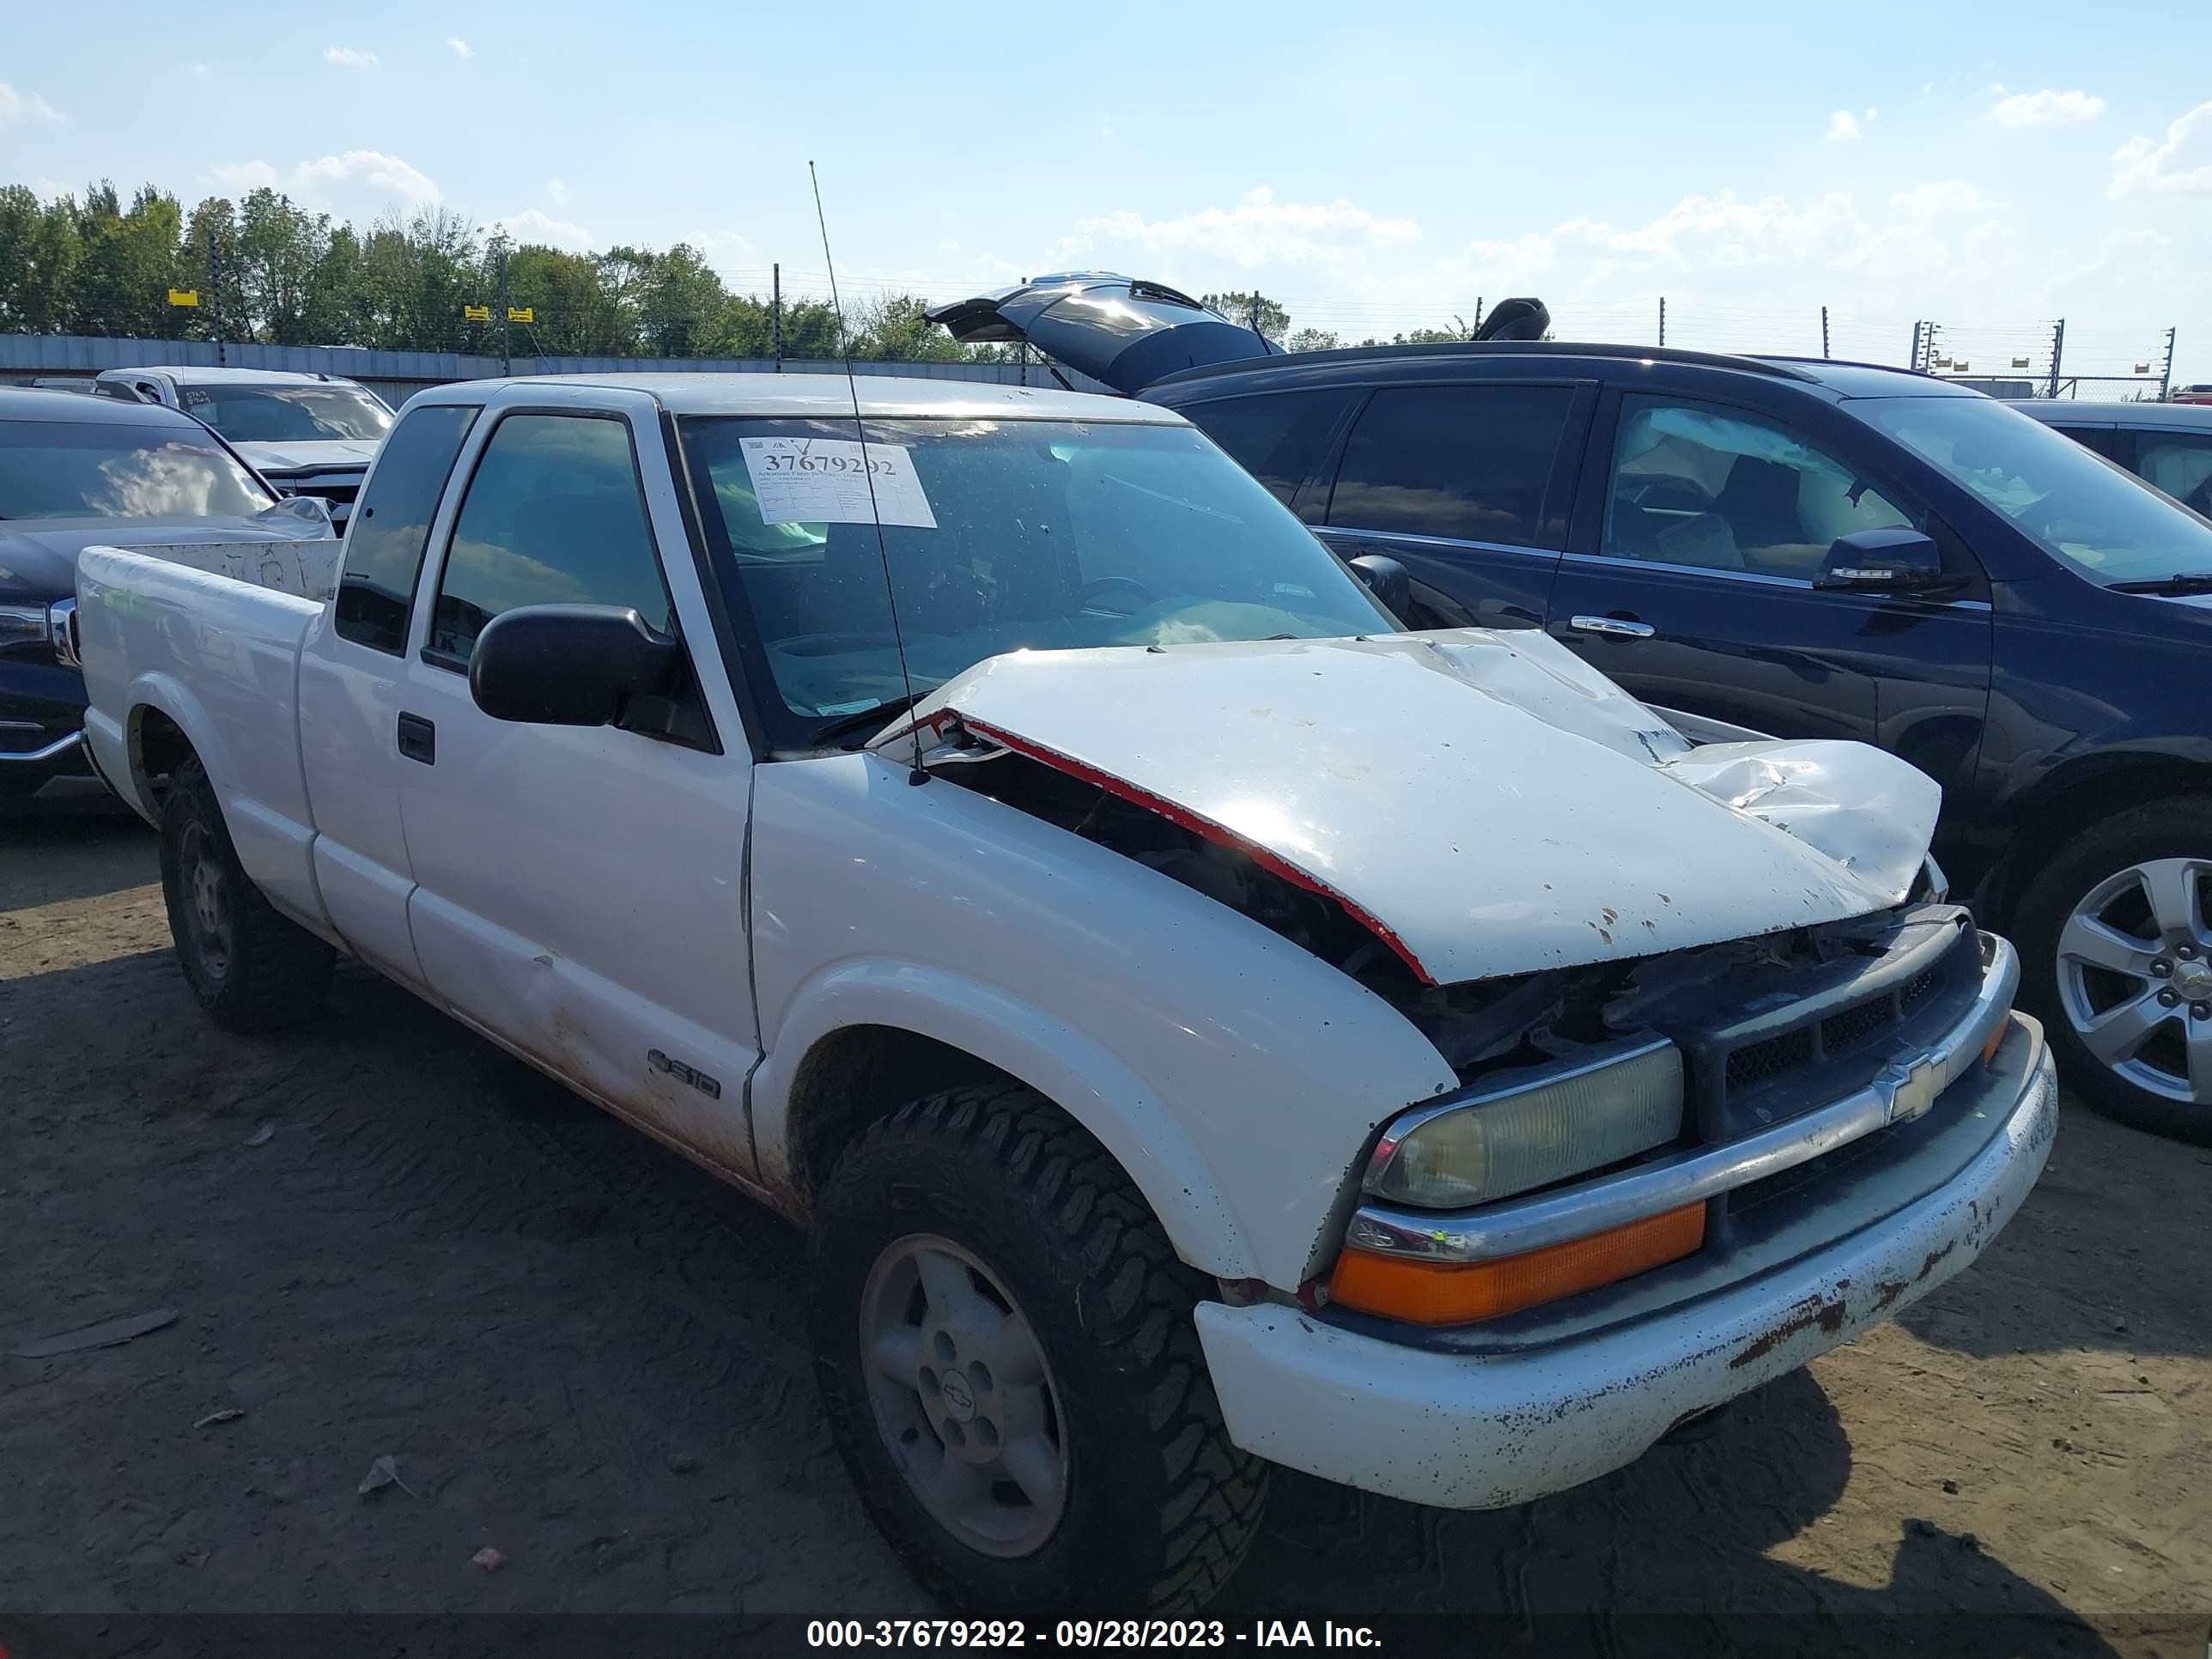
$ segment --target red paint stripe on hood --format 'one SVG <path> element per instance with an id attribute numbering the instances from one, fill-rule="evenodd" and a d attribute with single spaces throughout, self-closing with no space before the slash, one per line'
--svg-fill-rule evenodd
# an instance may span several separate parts
<path id="1" fill-rule="evenodd" d="M 1243 853 L 1262 868 L 1300 888 L 1331 900 L 1395 953 L 1424 986 L 1438 983 L 1391 928 L 1360 905 L 1314 876 L 1291 865 L 1270 849 L 1181 805 L 1086 763 L 955 710 L 951 712 L 964 728 L 1012 750 L 1152 811 L 1212 842 Z"/>

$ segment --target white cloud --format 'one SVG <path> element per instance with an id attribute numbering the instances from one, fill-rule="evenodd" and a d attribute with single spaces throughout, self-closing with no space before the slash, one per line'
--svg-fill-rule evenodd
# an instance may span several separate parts
<path id="1" fill-rule="evenodd" d="M 1878 108 L 1869 106 L 1864 111 L 1863 120 L 1869 125 L 1878 118 Z"/>
<path id="2" fill-rule="evenodd" d="M 458 36 L 449 35 L 445 43 L 450 51 L 459 58 L 465 59 L 472 58 L 477 53 L 468 42 Z"/>
<path id="3" fill-rule="evenodd" d="M 328 63 L 372 71 L 379 66 L 380 60 L 376 53 L 333 46 L 325 48 L 325 58 Z"/>
<path id="4" fill-rule="evenodd" d="M 372 150 L 352 150 L 299 163 L 286 175 L 264 160 L 214 167 L 210 172 L 216 181 L 237 194 L 259 187 L 281 189 L 305 205 L 365 224 L 394 208 L 403 211 L 438 205 L 442 198 L 438 185 L 402 158 Z"/>
<path id="5" fill-rule="evenodd" d="M 1079 222 L 1073 233 L 1055 241 L 1048 257 L 1050 264 L 1067 264 L 1103 248 L 1130 248 L 1150 257 L 1207 255 L 1244 268 L 1271 262 L 1328 268 L 1376 246 L 1404 246 L 1421 240 L 1420 226 L 1413 219 L 1377 215 L 1341 198 L 1326 204 L 1277 201 L 1270 186 L 1254 188 L 1234 208 L 1207 208 L 1174 219 L 1150 220 L 1129 210 Z"/>
<path id="6" fill-rule="evenodd" d="M 196 62 L 191 65 L 190 73 L 196 77 L 205 77 L 210 72 L 209 66 L 204 62 Z"/>
<path id="7" fill-rule="evenodd" d="M 1826 137 L 1829 142 L 1854 141 L 1863 136 L 1859 120 L 1848 111 L 1838 109 L 1832 113 Z"/>
<path id="8" fill-rule="evenodd" d="M 552 246 L 572 252 L 586 252 L 594 245 L 591 233 L 579 224 L 555 219 L 535 208 L 490 220 L 489 223 L 504 229 L 514 241 Z"/>
<path id="9" fill-rule="evenodd" d="M 37 94 L 20 93 L 6 82 L 0 82 L 0 126 L 4 126 L 21 118 L 52 123 L 62 123 L 66 118 Z"/>
<path id="10" fill-rule="evenodd" d="M 548 182 L 546 194 L 556 207 L 565 206 L 568 198 L 568 189 L 563 181 L 557 178 Z"/>
<path id="11" fill-rule="evenodd" d="M 2117 197 L 2143 191 L 2197 193 L 2212 191 L 2212 146 L 2201 140 L 2191 147 L 2191 141 L 2197 127 L 2212 114 L 2212 101 L 2192 107 L 2169 125 L 2164 142 L 2156 143 L 2146 137 L 2135 136 L 2114 152 L 2110 194 Z M 2195 165 L 2176 165 L 2185 149 Z"/>
<path id="12" fill-rule="evenodd" d="M 2075 124 L 2095 119 L 2106 107 L 2105 100 L 2077 89 L 2062 91 L 2045 89 L 2004 98 L 1989 111 L 1989 118 L 2002 125 L 2016 128 Z"/>

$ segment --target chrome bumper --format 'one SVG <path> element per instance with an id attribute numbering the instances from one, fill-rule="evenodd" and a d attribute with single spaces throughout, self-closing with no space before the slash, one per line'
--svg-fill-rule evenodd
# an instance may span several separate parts
<path id="1" fill-rule="evenodd" d="M 1984 958 L 1981 984 L 1975 1000 L 1959 1022 L 1923 1052 L 1892 1064 L 1869 1085 L 1832 1103 L 1723 1146 L 1685 1151 L 1576 1187 L 1461 1212 L 1429 1212 L 1371 1204 L 1357 1209 L 1348 1224 L 1346 1243 L 1367 1251 L 1460 1263 L 1490 1260 L 1583 1237 L 1753 1183 L 1890 1126 L 1924 1115 L 1943 1091 L 1979 1063 L 1988 1045 L 2003 1029 L 2021 981 L 2018 956 L 2008 940 L 1986 933 L 1980 936 Z"/>

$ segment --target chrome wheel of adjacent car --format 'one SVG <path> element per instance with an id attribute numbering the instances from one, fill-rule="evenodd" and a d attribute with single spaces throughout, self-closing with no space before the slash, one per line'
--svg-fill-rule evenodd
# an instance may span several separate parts
<path id="1" fill-rule="evenodd" d="M 2073 907 L 2057 940 L 2057 990 L 2063 1014 L 2085 1048 L 2123 1080 L 2166 1100 L 2212 1109 L 2212 860 L 2172 856 L 2133 864 L 2097 884 Z"/>
<path id="2" fill-rule="evenodd" d="M 1042 1547 L 1060 1524 L 1069 1486 L 1069 1462 L 1060 1407 L 1049 1368 L 1030 1325 L 996 1278 L 967 1250 L 943 1237 L 917 1234 L 896 1241 L 878 1258 L 861 1298 L 860 1341 L 876 1425 L 893 1461 L 928 1514 L 970 1548 L 994 1557 L 1024 1557 Z"/>

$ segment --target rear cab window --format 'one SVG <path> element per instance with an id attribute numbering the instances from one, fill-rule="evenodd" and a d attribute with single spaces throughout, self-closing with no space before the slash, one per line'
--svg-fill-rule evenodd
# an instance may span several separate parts
<path id="1" fill-rule="evenodd" d="M 481 410 L 478 405 L 432 404 L 419 406 L 403 417 L 380 451 L 371 477 L 348 528 L 333 625 L 339 637 L 395 656 L 404 652 L 412 599 L 433 519 L 467 434 Z"/>

